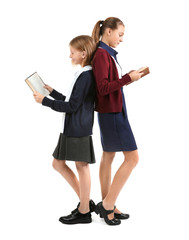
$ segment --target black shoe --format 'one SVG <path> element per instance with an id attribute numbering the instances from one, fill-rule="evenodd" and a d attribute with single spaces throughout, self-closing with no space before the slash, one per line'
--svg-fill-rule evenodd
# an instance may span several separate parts
<path id="1" fill-rule="evenodd" d="M 90 211 L 91 213 L 95 211 L 96 207 L 96 205 L 93 200 L 90 200 L 89 205 Z"/>
<path id="2" fill-rule="evenodd" d="M 130 217 L 129 214 L 119 213 L 115 213 L 114 211 L 114 215 L 116 219 L 120 219 L 124 220 L 129 218 Z M 115 207 L 116 209 L 116 206 Z"/>
<path id="3" fill-rule="evenodd" d="M 114 215 L 116 219 L 120 219 L 124 220 L 129 218 L 130 217 L 129 214 L 119 213 L 121 214 L 117 213 L 114 213 Z"/>
<path id="4" fill-rule="evenodd" d="M 92 222 L 91 213 L 89 212 L 85 214 L 80 213 L 78 209 L 75 209 L 70 215 L 62 217 L 60 217 L 59 221 L 64 224 L 71 224 L 86 223 L 90 223 Z"/>
<path id="5" fill-rule="evenodd" d="M 131 216 L 129 214 L 119 213 L 115 213 L 114 211 L 114 217 L 117 219 L 124 220 L 129 218 Z M 103 218 L 102 214 L 100 214 L 100 218 Z M 116 208 L 116 207 L 117 206 L 113 207 Z"/>
<path id="6" fill-rule="evenodd" d="M 114 212 L 114 217 L 117 219 L 124 220 L 129 218 L 131 216 L 129 214 L 119 213 L 121 214 L 117 213 Z M 100 213 L 100 218 L 104 218 L 103 217 Z"/>
<path id="7" fill-rule="evenodd" d="M 91 213 L 95 211 L 96 206 L 93 200 L 90 200 L 89 203 L 89 208 Z M 78 203 L 77 208 L 79 208 L 80 204 L 81 203 Z"/>
<path id="8" fill-rule="evenodd" d="M 96 214 L 97 214 L 101 213 L 99 214 L 104 218 L 105 222 L 109 225 L 117 225 L 121 224 L 121 221 L 120 220 L 115 218 L 114 216 L 114 218 L 110 220 L 107 215 L 111 214 L 112 213 L 113 213 L 115 208 L 112 210 L 106 210 L 103 206 L 101 201 L 100 203 L 98 203 L 95 210 Z"/>

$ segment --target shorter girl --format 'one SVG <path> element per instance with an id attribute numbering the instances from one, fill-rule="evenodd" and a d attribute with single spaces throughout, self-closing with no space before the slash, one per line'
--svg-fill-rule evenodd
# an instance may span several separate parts
<path id="1" fill-rule="evenodd" d="M 95 41 L 90 36 L 82 35 L 73 39 L 70 43 L 70 57 L 74 65 L 80 65 L 81 69 L 76 74 L 69 91 L 66 97 L 46 84 L 45 88 L 50 91 L 50 96 L 56 100 L 52 100 L 47 97 L 42 96 L 40 93 L 36 92 L 34 94 L 35 101 L 43 105 L 51 108 L 56 111 L 63 112 L 63 133 L 60 133 L 58 143 L 53 154 L 54 159 L 53 164 L 54 169 L 58 171 L 66 180 L 71 186 L 79 197 L 80 201 L 77 207 L 70 215 L 60 218 L 59 221 L 66 224 L 89 223 L 92 221 L 91 216 L 91 212 L 94 211 L 95 206 L 94 202 L 90 199 L 90 189 L 91 185 L 90 174 L 88 163 L 95 163 L 95 158 L 91 134 L 92 134 L 92 130 L 94 115 L 95 82 L 94 81 L 91 63 L 96 47 Z M 79 177 L 79 181 L 74 173 L 66 163 L 66 160 L 76 161 L 75 162 Z"/>

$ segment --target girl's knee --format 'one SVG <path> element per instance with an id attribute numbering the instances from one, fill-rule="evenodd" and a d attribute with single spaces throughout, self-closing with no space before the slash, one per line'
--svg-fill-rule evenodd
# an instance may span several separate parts
<path id="1" fill-rule="evenodd" d="M 77 171 L 80 171 L 85 169 L 88 168 L 88 163 L 86 162 L 78 162 L 76 161 L 75 163 Z"/>
<path id="2" fill-rule="evenodd" d="M 57 159 L 53 159 L 52 166 L 56 171 L 57 169 L 59 164 Z"/>
<path id="3" fill-rule="evenodd" d="M 133 152 L 126 153 L 125 156 L 125 161 L 129 162 L 133 167 L 133 168 L 136 167 L 137 163 L 138 165 L 139 159 L 138 151 L 131 151 Z"/>
<path id="4" fill-rule="evenodd" d="M 139 158 L 138 154 L 136 155 L 132 158 L 132 162 L 134 166 L 134 167 L 138 164 L 139 160 Z"/>
<path id="5" fill-rule="evenodd" d="M 103 152 L 102 161 L 104 162 L 108 161 L 108 163 L 112 163 L 113 160 L 115 156 L 115 152 Z"/>
<path id="6" fill-rule="evenodd" d="M 55 170 L 59 170 L 61 168 L 65 167 L 66 163 L 65 165 L 65 161 L 61 160 L 53 159 L 52 166 Z"/>

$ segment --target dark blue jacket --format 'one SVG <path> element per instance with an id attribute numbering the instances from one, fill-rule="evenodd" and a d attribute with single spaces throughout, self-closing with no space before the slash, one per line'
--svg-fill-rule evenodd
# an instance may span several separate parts
<path id="1" fill-rule="evenodd" d="M 43 102 L 42 100 L 42 105 L 49 107 L 56 111 L 61 112 L 66 112 L 65 122 L 64 127 L 63 134 L 67 136 L 76 137 L 88 136 L 92 134 L 92 130 L 94 117 L 94 110 L 95 88 L 95 82 L 92 70 L 87 70 L 89 71 L 82 72 L 78 78 L 75 83 L 70 97 L 69 102 L 65 102 L 65 96 L 55 90 L 51 92 L 50 96 L 56 100 L 49 99 L 48 97 L 44 97 Z"/>

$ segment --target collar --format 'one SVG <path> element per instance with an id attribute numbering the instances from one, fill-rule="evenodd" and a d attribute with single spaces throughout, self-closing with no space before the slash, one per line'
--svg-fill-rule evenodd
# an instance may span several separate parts
<path id="1" fill-rule="evenodd" d="M 105 49 L 111 56 L 115 58 L 116 62 L 117 60 L 116 55 L 119 53 L 112 48 L 103 42 L 101 41 L 99 41 L 99 43 L 98 47 Z"/>
<path id="2" fill-rule="evenodd" d="M 68 102 L 70 98 L 73 88 L 75 84 L 75 83 L 82 72 L 83 72 L 87 71 L 92 70 L 92 66 L 91 65 L 87 65 L 87 66 L 81 68 L 74 74 L 74 78 L 70 86 L 70 88 L 66 96 L 65 102 Z"/>
<path id="3" fill-rule="evenodd" d="M 75 78 L 77 79 L 80 75 L 81 73 L 87 71 L 92 70 L 92 66 L 90 65 L 86 65 L 88 66 L 85 66 L 78 70 L 75 74 Z"/>

